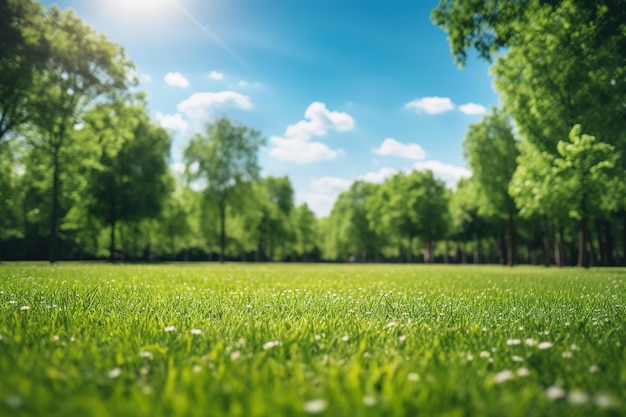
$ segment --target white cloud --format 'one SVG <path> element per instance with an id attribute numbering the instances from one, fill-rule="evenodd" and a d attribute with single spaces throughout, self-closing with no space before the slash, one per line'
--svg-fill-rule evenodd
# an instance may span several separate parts
<path id="1" fill-rule="evenodd" d="M 148 83 L 152 81 L 152 79 L 150 75 L 142 73 L 138 73 L 137 77 L 140 83 Z"/>
<path id="2" fill-rule="evenodd" d="M 306 120 L 302 120 L 293 125 L 288 126 L 284 136 L 292 138 L 299 138 L 304 140 L 308 140 L 313 136 L 326 136 L 330 130 L 339 131 L 348 131 L 353 129 L 355 125 L 354 119 L 347 113 L 335 111 L 329 111 L 324 103 L 318 102 L 313 102 L 306 110 L 304 114 Z"/>
<path id="3" fill-rule="evenodd" d="M 353 181 L 337 177 L 325 176 L 311 181 L 309 187 L 313 192 L 325 194 L 341 191 L 347 190 L 351 185 Z"/>
<path id="4" fill-rule="evenodd" d="M 416 160 L 421 160 L 426 157 L 426 153 L 421 146 L 415 143 L 403 143 L 399 142 L 393 138 L 386 138 L 379 148 L 375 148 L 371 151 L 379 155 L 393 156 Z"/>
<path id="5" fill-rule="evenodd" d="M 186 88 L 190 86 L 189 82 L 182 74 L 178 72 L 172 73 L 170 72 L 165 75 L 164 79 L 168 85 L 175 86 L 175 87 Z"/>
<path id="6" fill-rule="evenodd" d="M 172 115 L 167 115 L 157 111 L 156 115 L 156 119 L 160 126 L 166 129 L 177 132 L 185 132 L 188 128 L 188 123 L 183 119 L 181 114 L 179 113 Z"/>
<path id="7" fill-rule="evenodd" d="M 382 167 L 377 171 L 371 171 L 364 174 L 358 178 L 367 182 L 380 184 L 384 182 L 388 178 L 396 174 L 399 170 L 394 168 L 386 167 Z"/>
<path id="8" fill-rule="evenodd" d="M 209 77 L 214 80 L 221 80 L 224 78 L 224 74 L 217 71 L 212 71 L 209 73 Z"/>
<path id="9" fill-rule="evenodd" d="M 276 136 L 271 136 L 270 141 L 274 146 L 269 152 L 269 156 L 278 159 L 304 164 L 325 160 L 331 160 L 344 153 L 342 149 L 331 150 L 327 145 L 320 142 L 312 142 L 298 138 L 283 138 Z"/>
<path id="10" fill-rule="evenodd" d="M 238 86 L 244 88 L 248 86 L 249 85 L 247 81 L 243 80 L 241 80 L 238 82 Z"/>
<path id="11" fill-rule="evenodd" d="M 400 172 L 409 173 L 414 170 L 422 171 L 431 170 L 436 177 L 444 181 L 448 187 L 454 187 L 460 178 L 471 176 L 471 172 L 465 168 L 442 163 L 442 162 L 434 160 L 415 163 L 411 168 L 398 169 L 389 167 L 383 167 L 375 171 L 370 171 L 355 178 L 355 180 L 336 177 L 327 176 L 312 180 L 309 184 L 309 192 L 303 195 L 302 201 L 307 203 L 310 208 L 320 217 L 328 215 L 340 193 L 348 189 L 356 179 L 372 183 L 380 184 L 389 178 Z"/>
<path id="12" fill-rule="evenodd" d="M 354 119 L 349 114 L 335 111 L 329 111 L 324 103 L 314 101 L 305 111 L 305 119 L 287 127 L 284 137 L 274 136 L 269 140 L 274 146 L 269 153 L 271 157 L 303 164 L 333 159 L 344 153 L 342 149 L 331 149 L 326 145 L 320 142 L 310 142 L 311 137 L 326 136 L 329 131 L 345 131 L 352 130 L 355 125 Z"/>
<path id="13" fill-rule="evenodd" d="M 252 100 L 249 97 L 233 91 L 224 91 L 220 92 L 205 92 L 195 93 L 185 100 L 178 104 L 177 109 L 181 113 L 194 122 L 203 122 L 211 118 L 217 109 L 232 108 L 245 110 L 249 110 L 253 108 Z"/>
<path id="14" fill-rule="evenodd" d="M 463 105 L 459 106 L 459 110 L 464 113 L 470 115 L 472 115 L 483 114 L 487 112 L 487 108 L 481 105 L 474 103 L 470 102 Z"/>
<path id="15" fill-rule="evenodd" d="M 449 111 L 454 109 L 455 107 L 450 98 L 434 96 L 435 97 L 428 97 L 418 98 L 406 104 L 404 108 L 410 109 L 414 109 L 416 113 L 424 112 L 428 114 L 437 114 Z"/>
<path id="16" fill-rule="evenodd" d="M 431 170 L 435 176 L 443 180 L 449 186 L 454 186 L 460 178 L 466 178 L 472 175 L 471 171 L 463 167 L 446 164 L 436 160 L 431 160 L 429 161 L 418 162 L 413 165 L 413 169 L 421 171 Z"/>

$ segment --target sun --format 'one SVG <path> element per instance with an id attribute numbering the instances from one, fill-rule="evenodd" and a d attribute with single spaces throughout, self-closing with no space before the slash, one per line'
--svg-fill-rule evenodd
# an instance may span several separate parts
<path id="1" fill-rule="evenodd" d="M 177 0 L 107 0 L 107 6 L 112 11 L 124 17 L 131 17 L 143 20 L 160 17 L 170 13 L 175 5 L 174 2 Z"/>

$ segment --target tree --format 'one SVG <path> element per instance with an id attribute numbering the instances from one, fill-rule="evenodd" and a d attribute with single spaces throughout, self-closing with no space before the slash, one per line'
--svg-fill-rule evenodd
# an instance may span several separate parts
<path id="1" fill-rule="evenodd" d="M 42 70 L 43 63 L 47 61 L 48 49 L 47 43 L 43 38 L 44 14 L 41 5 L 37 2 L 30 0 L 6 0 L 0 4 L 0 143 L 6 138 L 8 134 L 17 132 L 22 125 L 28 121 L 29 115 L 29 101 L 38 95 L 35 91 L 35 77 L 37 72 Z"/>
<path id="2" fill-rule="evenodd" d="M 378 185 L 361 181 L 355 181 L 348 190 L 340 194 L 335 202 L 330 215 L 330 221 L 334 229 L 332 235 L 335 257 L 351 257 L 364 262 L 378 258 L 382 245 L 381 228 L 375 228 L 374 221 L 370 222 L 369 201 L 377 192 Z"/>
<path id="3" fill-rule="evenodd" d="M 407 261 L 412 262 L 412 248 L 414 239 L 418 237 L 424 242 L 424 261 L 428 263 L 433 262 L 433 245 L 434 241 L 443 237 L 447 231 L 448 197 L 444 183 L 436 179 L 431 171 L 422 172 L 413 170 L 409 175 L 401 171 L 386 181 L 379 190 L 376 198 L 379 208 L 378 210 L 372 210 L 369 219 L 378 232 L 382 232 L 381 227 L 385 228 L 387 234 L 391 228 L 398 236 L 404 236 L 407 241 Z"/>
<path id="4" fill-rule="evenodd" d="M 516 252 L 516 237 L 515 220 L 517 211 L 514 200 L 509 193 L 510 182 L 517 165 L 516 160 L 519 154 L 516 141 L 508 117 L 494 108 L 491 113 L 480 122 L 470 126 L 463 144 L 465 156 L 472 171 L 480 198 L 482 214 L 501 216 L 505 218 L 507 223 L 507 263 L 510 267 L 515 264 Z"/>
<path id="5" fill-rule="evenodd" d="M 318 229 L 318 223 L 314 212 L 309 209 L 308 204 L 304 203 L 295 209 L 293 213 L 296 232 L 296 252 L 305 262 L 310 260 L 317 247 Z"/>
<path id="6" fill-rule="evenodd" d="M 86 135 L 100 137 L 98 161 L 90 172 L 88 189 L 92 197 L 89 212 L 110 227 L 110 261 L 115 260 L 116 242 L 116 225 L 120 222 L 138 222 L 144 219 L 156 217 L 160 214 L 165 198 L 169 194 L 173 180 L 169 176 L 166 158 L 170 155 L 170 136 L 165 130 L 152 124 L 145 110 L 144 103 L 140 101 L 133 104 L 119 103 L 117 107 L 103 106 L 96 108 L 91 116 L 85 118 L 90 128 L 84 130 Z"/>
<path id="7" fill-rule="evenodd" d="M 626 56 L 626 40 L 623 36 L 623 31 L 626 24 L 626 11 L 621 0 L 599 0 L 592 2 L 584 0 L 511 0 L 504 3 L 500 0 L 440 0 L 436 8 L 432 11 L 431 16 L 434 23 L 446 31 L 455 60 L 462 66 L 467 62 L 467 49 L 474 48 L 482 58 L 491 61 L 493 55 L 501 49 L 513 47 L 525 42 L 528 38 L 525 32 L 529 24 L 536 19 L 538 14 L 557 16 L 563 7 L 574 7 L 583 21 L 592 22 L 595 29 L 594 41 L 591 48 L 601 45 L 611 38 L 617 53 L 616 57 Z"/>
<path id="8" fill-rule="evenodd" d="M 36 73 L 35 80 L 38 95 L 31 98 L 32 111 L 30 121 L 36 128 L 37 136 L 30 137 L 28 143 L 30 147 L 37 148 L 49 156 L 48 166 L 52 167 L 51 179 L 49 236 L 49 258 L 51 262 L 56 262 L 58 254 L 57 240 L 59 219 L 61 215 L 60 197 L 61 189 L 61 174 L 68 166 L 71 155 L 66 151 L 76 137 L 74 127 L 80 122 L 80 115 L 92 105 L 119 93 L 125 92 L 130 82 L 128 75 L 132 65 L 125 57 L 122 49 L 94 31 L 70 11 L 62 12 L 54 5 L 46 15 L 46 20 L 43 33 L 45 41 L 50 47 L 49 56 L 43 66 L 43 70 Z"/>
<path id="9" fill-rule="evenodd" d="M 192 138 L 184 152 L 184 156 L 186 163 L 186 171 L 191 181 L 197 181 L 205 186 L 205 197 L 217 206 L 220 225 L 220 262 L 225 261 L 226 233 L 226 211 L 228 207 L 236 203 L 237 197 L 236 188 L 238 184 L 256 181 L 259 175 L 259 170 L 257 154 L 260 146 L 265 143 L 259 132 L 244 126 L 232 124 L 228 119 L 221 118 L 206 126 L 204 134 L 197 134 Z"/>
<path id="10" fill-rule="evenodd" d="M 269 176 L 262 179 L 258 185 L 258 189 L 260 200 L 257 205 L 258 223 L 256 227 L 257 251 L 257 259 L 262 260 L 273 259 L 276 249 L 282 248 L 283 256 L 290 242 L 295 239 L 292 222 L 291 214 L 294 207 L 294 190 L 288 177 L 275 177 Z"/>

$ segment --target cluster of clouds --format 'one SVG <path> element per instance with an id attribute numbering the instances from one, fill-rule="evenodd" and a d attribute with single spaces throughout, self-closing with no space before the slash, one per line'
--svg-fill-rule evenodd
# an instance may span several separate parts
<path id="1" fill-rule="evenodd" d="M 325 104 L 320 102 L 312 102 L 304 112 L 304 119 L 287 127 L 283 136 L 271 136 L 270 141 L 273 147 L 269 150 L 269 156 L 278 159 L 302 164 L 315 162 L 323 160 L 331 160 L 344 153 L 342 149 L 331 149 L 325 144 L 311 138 L 327 136 L 330 131 L 342 132 L 354 130 L 355 124 L 353 117 L 346 113 L 328 110 Z"/>
<path id="2" fill-rule="evenodd" d="M 229 90 L 215 92 L 196 92 L 178 104 L 176 109 L 178 113 L 170 114 L 156 113 L 156 120 L 161 126 L 175 133 L 184 134 L 198 129 L 206 120 L 210 120 L 219 111 L 238 109 L 239 110 L 250 110 L 254 108 L 251 98 L 241 93 Z M 184 89 L 192 85 L 187 78 L 179 72 L 169 72 L 164 77 L 165 83 L 172 87 Z M 213 70 L 208 73 L 207 78 L 214 81 L 225 81 L 225 73 Z M 240 87 L 256 86 L 260 84 L 241 80 L 236 84 Z"/>
<path id="3" fill-rule="evenodd" d="M 410 166 L 403 168 L 382 167 L 352 178 L 325 176 L 312 180 L 299 200 L 306 201 L 311 209 L 320 215 L 327 214 L 340 193 L 348 189 L 354 181 L 359 180 L 380 184 L 390 177 L 401 171 L 409 172 L 413 170 L 423 171 L 429 170 L 452 187 L 460 178 L 471 176 L 471 172 L 466 168 L 443 163 L 436 160 L 426 160 L 427 153 L 418 143 L 405 143 L 391 137 L 383 138 L 379 146 L 371 149 L 371 153 L 378 156 L 399 158 L 410 161 Z M 274 135 L 270 137 L 268 155 L 272 158 L 297 164 L 310 164 L 315 162 L 332 160 L 346 153 L 342 148 L 332 148 L 320 140 L 332 133 L 352 132 L 356 127 L 355 119 L 348 113 L 329 109 L 324 102 L 314 101 L 305 110 L 302 119 L 286 127 L 283 135 Z M 255 107 L 251 98 L 237 91 L 226 90 L 217 92 L 195 92 L 177 105 L 175 114 L 156 113 L 156 120 L 163 127 L 175 133 L 188 133 L 197 129 L 207 120 L 226 110 L 250 111 Z M 420 114 L 435 115 L 457 109 L 463 113 L 470 115 L 484 114 L 488 110 L 483 106 L 472 102 L 456 106 L 449 97 L 420 97 L 405 104 L 405 108 Z M 191 84 L 180 72 L 172 72 L 165 75 L 164 80 L 168 85 L 177 88 L 188 88 Z M 222 82 L 227 78 L 225 74 L 214 70 L 208 73 L 207 79 Z M 236 85 L 241 88 L 256 86 L 260 84 L 241 80 Z M 180 170 L 183 165 L 177 161 L 172 168 Z"/>
<path id="4" fill-rule="evenodd" d="M 372 149 L 373 154 L 397 157 L 414 161 L 409 167 L 403 168 L 381 167 L 376 170 L 367 172 L 354 178 L 346 178 L 326 176 L 310 181 L 307 192 L 302 198 L 309 206 L 315 212 L 319 215 L 325 215 L 329 212 L 340 193 L 349 189 L 353 182 L 359 180 L 378 184 L 382 183 L 387 179 L 400 172 L 408 173 L 414 170 L 421 171 L 432 171 L 434 175 L 445 182 L 448 186 L 453 187 L 459 179 L 469 177 L 473 174 L 466 168 L 444 163 L 437 160 L 426 160 L 426 152 L 416 143 L 402 143 L 392 138 L 385 138 L 379 147 Z"/>
<path id="5" fill-rule="evenodd" d="M 405 104 L 405 108 L 408 109 L 414 110 L 417 114 L 424 113 L 431 115 L 438 114 L 454 110 L 457 106 L 453 103 L 451 99 L 446 97 L 431 96 L 433 97 L 427 97 L 417 98 Z M 486 113 L 487 109 L 483 106 L 475 103 L 470 102 L 457 107 L 462 113 L 470 115 L 477 115 Z"/>

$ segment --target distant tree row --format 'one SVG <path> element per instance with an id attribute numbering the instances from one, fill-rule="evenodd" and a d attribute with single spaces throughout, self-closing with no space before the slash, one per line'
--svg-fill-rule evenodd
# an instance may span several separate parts
<path id="1" fill-rule="evenodd" d="M 454 56 L 463 65 L 468 48 L 474 47 L 488 61 L 503 47 L 492 68 L 503 105 L 469 127 L 462 147 L 473 177 L 461 180 L 452 190 L 430 172 L 400 172 L 380 184 L 357 181 L 338 197 L 329 216 L 318 220 L 306 204 L 295 205 L 293 188 L 288 177 L 261 177 L 257 154 L 265 142 L 260 132 L 222 118 L 212 122 L 190 139 L 184 152 L 185 172 L 176 174 L 170 170 L 170 134 L 150 120 L 144 95 L 137 90 L 133 65 L 121 48 L 94 31 L 70 11 L 46 9 L 34 0 L 6 0 L 0 4 L 0 259 L 18 259 L 202 260 L 291 261 L 497 262 L 510 265 L 524 263 L 589 266 L 626 264 L 626 61 L 626 15 L 618 1 L 512 1 L 510 8 L 498 8 L 495 0 L 442 0 L 433 13 L 433 20 L 448 32 Z"/>

